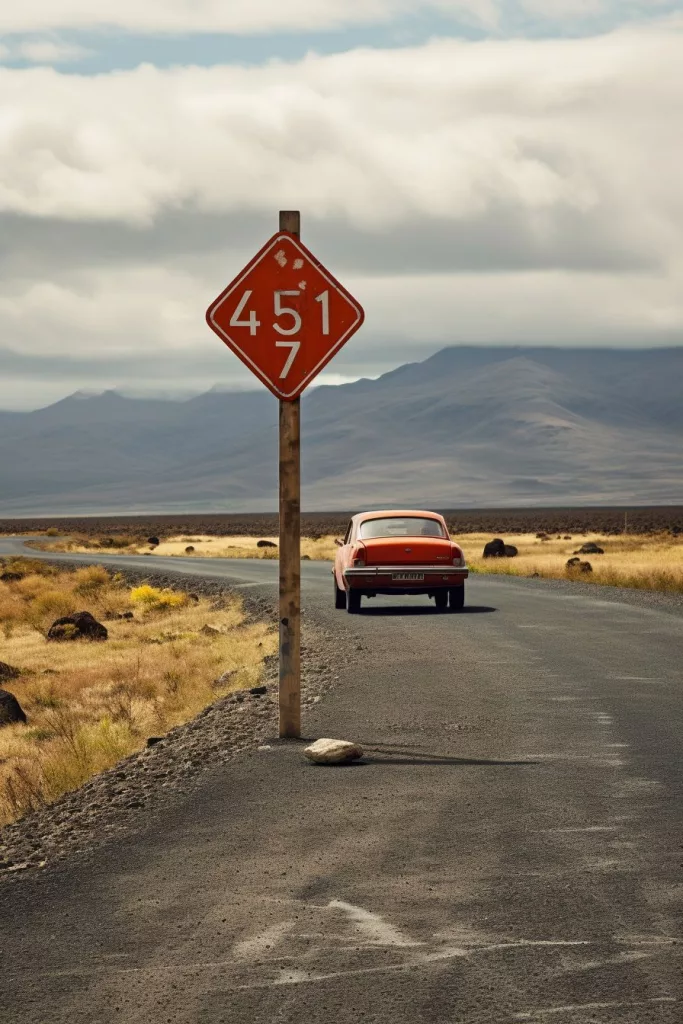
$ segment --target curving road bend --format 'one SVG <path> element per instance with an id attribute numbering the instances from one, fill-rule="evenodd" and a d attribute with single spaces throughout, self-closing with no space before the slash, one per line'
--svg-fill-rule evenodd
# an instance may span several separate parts
<path id="1" fill-rule="evenodd" d="M 471 578 L 465 615 L 438 615 L 427 601 L 375 601 L 354 618 L 332 609 L 329 565 L 302 563 L 304 613 L 325 623 L 338 636 L 339 682 L 305 720 L 306 734 L 357 738 L 369 751 L 366 763 L 347 769 L 314 768 L 304 761 L 299 744 L 276 744 L 233 762 L 228 773 L 203 784 L 190 801 L 179 799 L 163 826 L 39 875 L 17 876 L 0 890 L 0 1021 L 26 1024 L 135 1022 L 405 1024 L 496 1024 L 521 1021 L 567 1024 L 681 1024 L 683 967 L 680 949 L 683 845 L 683 694 L 683 610 L 677 601 L 569 584 L 496 577 Z M 222 578 L 236 586 L 274 588 L 277 563 L 110 556 L 96 561 Z M 0 555 L 22 549 L 18 539 L 0 539 Z"/>

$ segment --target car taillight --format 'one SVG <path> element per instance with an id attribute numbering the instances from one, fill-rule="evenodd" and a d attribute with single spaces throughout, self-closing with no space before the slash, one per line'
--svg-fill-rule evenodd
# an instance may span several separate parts
<path id="1" fill-rule="evenodd" d="M 453 566 L 464 567 L 465 561 L 463 553 L 457 549 L 454 550 Z"/>
<path id="2" fill-rule="evenodd" d="M 366 566 L 366 550 L 364 545 L 360 542 L 353 548 L 351 559 L 353 566 L 358 568 Z"/>

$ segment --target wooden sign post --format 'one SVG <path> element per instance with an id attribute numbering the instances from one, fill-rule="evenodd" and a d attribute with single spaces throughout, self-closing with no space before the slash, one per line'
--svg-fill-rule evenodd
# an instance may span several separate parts
<path id="1" fill-rule="evenodd" d="M 298 738 L 301 734 L 300 663 L 300 398 L 290 401 L 280 399 L 279 414 L 279 705 L 279 734 L 281 738 Z M 281 211 L 279 217 L 279 229 L 300 238 L 300 215 L 298 211 Z"/>
<path id="2" fill-rule="evenodd" d="M 280 663 L 279 686 L 279 735 L 284 738 L 297 738 L 301 735 L 300 676 L 300 395 L 364 321 L 363 309 L 300 241 L 300 214 L 296 211 L 280 211 L 279 230 L 210 306 L 205 316 L 210 327 L 279 400 L 279 506 L 280 522 L 279 609 Z"/>

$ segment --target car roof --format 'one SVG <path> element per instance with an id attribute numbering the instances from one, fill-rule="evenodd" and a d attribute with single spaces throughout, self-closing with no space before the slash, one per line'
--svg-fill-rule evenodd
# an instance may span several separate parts
<path id="1" fill-rule="evenodd" d="M 422 510 L 397 510 L 380 510 L 358 513 L 352 517 L 355 523 L 377 518 L 396 517 L 415 517 L 430 518 L 440 522 L 444 522 L 443 516 L 438 513 Z"/>

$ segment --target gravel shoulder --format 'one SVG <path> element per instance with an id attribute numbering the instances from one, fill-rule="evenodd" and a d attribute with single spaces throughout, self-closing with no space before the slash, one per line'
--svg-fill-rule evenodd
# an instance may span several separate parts
<path id="1" fill-rule="evenodd" d="M 10 883 L 27 872 L 43 870 L 68 857 L 85 857 L 99 846 L 133 833 L 153 829 L 172 805 L 190 797 L 203 781 L 219 772 L 237 756 L 260 745 L 278 743 L 278 666 L 276 657 L 265 658 L 263 684 L 268 688 L 264 695 L 242 690 L 215 701 L 194 719 L 170 731 L 159 742 L 123 760 L 49 806 L 32 813 L 0 830 L 0 885 Z M 276 611 L 272 600 L 235 591 L 217 578 L 121 569 L 122 574 L 132 586 L 143 581 L 221 600 L 236 593 L 251 619 L 276 621 Z M 302 681 L 302 701 L 305 707 L 316 703 L 334 681 L 334 642 L 331 632 L 303 617 L 302 649 L 305 654 Z"/>

